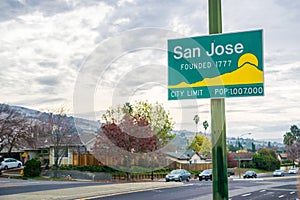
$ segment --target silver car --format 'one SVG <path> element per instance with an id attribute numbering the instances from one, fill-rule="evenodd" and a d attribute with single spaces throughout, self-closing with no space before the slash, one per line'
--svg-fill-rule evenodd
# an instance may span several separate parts
<path id="1" fill-rule="evenodd" d="M 172 170 L 167 176 L 166 174 L 165 180 L 166 178 L 166 182 L 173 181 L 178 181 L 180 182 L 186 180 L 188 183 L 191 177 L 191 173 L 186 170 L 182 169 L 178 169 L 176 170 Z"/>
<path id="2" fill-rule="evenodd" d="M 284 176 L 284 172 L 281 170 L 276 170 L 273 172 L 273 176 Z"/>

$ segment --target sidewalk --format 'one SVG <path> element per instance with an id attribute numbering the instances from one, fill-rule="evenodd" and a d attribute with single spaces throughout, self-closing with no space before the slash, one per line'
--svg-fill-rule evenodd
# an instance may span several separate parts
<path id="1" fill-rule="evenodd" d="M 179 187 L 186 186 L 182 183 L 174 182 L 141 182 L 137 183 L 124 183 L 103 185 L 95 186 L 91 186 L 76 188 L 71 188 L 54 190 L 50 190 L 34 192 L 25 193 L 10 195 L 6 195 L 0 196 L 0 199 L 11 200 L 19 199 L 26 200 L 50 200 L 48 199 L 54 200 L 54 199 L 58 200 L 81 199 L 88 199 L 88 197 L 95 197 L 95 196 L 99 197 L 112 196 L 114 195 L 130 193 L 149 190 L 166 188 Z"/>

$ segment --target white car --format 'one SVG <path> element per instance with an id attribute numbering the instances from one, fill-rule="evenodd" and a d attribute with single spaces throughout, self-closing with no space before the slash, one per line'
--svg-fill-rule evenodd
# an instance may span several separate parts
<path id="1" fill-rule="evenodd" d="M 12 168 L 20 168 L 22 166 L 22 162 L 13 158 L 4 158 L 2 162 L 1 161 L 0 169 L 2 169 L 6 170 Z"/>
<path id="2" fill-rule="evenodd" d="M 276 170 L 273 172 L 273 176 L 284 176 L 284 174 L 283 170 Z"/>
<path id="3" fill-rule="evenodd" d="M 290 174 L 297 174 L 298 173 L 298 169 L 296 168 L 292 168 L 287 172 Z"/>

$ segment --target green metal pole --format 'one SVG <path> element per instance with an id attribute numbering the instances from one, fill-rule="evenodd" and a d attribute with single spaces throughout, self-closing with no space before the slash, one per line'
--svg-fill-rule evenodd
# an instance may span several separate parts
<path id="1" fill-rule="evenodd" d="M 213 175 L 213 200 L 228 200 L 228 188 L 227 165 L 226 142 L 226 131 L 225 108 L 225 99 L 211 99 L 211 121 L 212 143 L 213 147 L 212 148 Z M 208 0 L 209 4 L 209 34 L 221 33 L 222 31 L 221 1 L 222 0 Z"/>

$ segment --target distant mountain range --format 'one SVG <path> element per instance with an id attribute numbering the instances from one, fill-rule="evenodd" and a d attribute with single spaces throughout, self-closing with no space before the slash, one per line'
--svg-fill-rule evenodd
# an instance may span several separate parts
<path id="1" fill-rule="evenodd" d="M 71 116 L 67 116 L 67 120 L 70 126 L 73 133 L 77 133 L 80 135 L 81 139 L 84 143 L 88 143 L 90 141 L 95 139 L 100 130 L 100 126 L 99 122 L 75 117 Z M 24 117 L 29 120 L 33 120 L 38 123 L 48 123 L 51 113 L 43 112 L 19 106 L 10 105 L 6 104 L 0 104 L 0 118 L 9 113 L 7 112 L 13 112 L 18 113 L 20 117 Z M 195 135 L 195 132 L 186 130 L 174 130 L 173 132 L 179 137 L 174 141 L 179 147 L 180 145 L 179 143 L 185 143 L 181 145 L 186 145 L 192 140 Z M 276 143 L 282 144 L 282 139 L 274 140 L 271 139 L 267 141 L 257 140 L 253 140 L 253 142 L 258 144 L 262 144 L 269 141 Z M 227 141 L 233 141 L 237 139 L 236 138 L 227 138 Z M 210 133 L 206 135 L 210 138 Z M 205 134 L 201 132 L 197 134 Z M 54 117 L 57 116 L 53 115 Z"/>
<path id="2" fill-rule="evenodd" d="M 15 113 L 18 117 L 23 118 L 24 118 L 29 121 L 33 121 L 37 124 L 45 124 L 49 123 L 50 118 L 52 114 L 55 121 L 59 120 L 59 116 L 51 113 L 45 112 L 43 112 L 19 106 L 10 105 L 6 104 L 0 104 L 0 117 L 2 117 L 6 116 L 10 113 Z M 86 120 L 88 119 L 77 118 L 70 116 L 66 116 L 67 123 L 70 128 L 70 134 L 79 134 L 84 143 L 87 142 L 93 138 L 95 138 L 96 135 L 99 131 L 100 124 L 96 121 Z"/>

